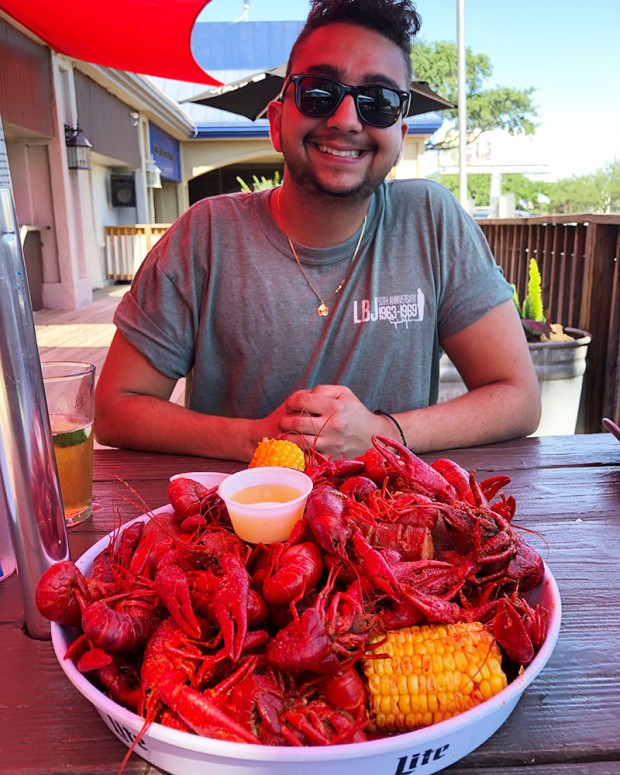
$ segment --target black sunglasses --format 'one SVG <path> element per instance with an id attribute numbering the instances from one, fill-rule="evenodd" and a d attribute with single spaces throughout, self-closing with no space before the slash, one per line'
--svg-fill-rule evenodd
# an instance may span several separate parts
<path id="1" fill-rule="evenodd" d="M 407 115 L 410 101 L 410 92 L 402 91 L 388 87 L 371 85 L 353 86 L 345 84 L 326 76 L 302 74 L 290 74 L 282 89 L 281 100 L 290 83 L 294 84 L 295 104 L 300 113 L 309 117 L 323 118 L 333 115 L 346 95 L 351 94 L 354 100 L 357 113 L 361 121 L 376 127 L 386 128 L 395 124 L 400 115 Z"/>

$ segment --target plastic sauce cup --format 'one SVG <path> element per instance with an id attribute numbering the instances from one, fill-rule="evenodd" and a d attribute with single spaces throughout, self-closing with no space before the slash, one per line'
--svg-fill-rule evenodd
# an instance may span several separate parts
<path id="1" fill-rule="evenodd" d="M 312 480 L 304 473 L 291 468 L 266 466 L 247 469 L 231 475 L 219 484 L 218 493 L 225 503 L 235 532 L 242 539 L 250 543 L 268 543 L 287 540 L 294 525 L 303 514 L 306 502 L 313 486 Z"/>

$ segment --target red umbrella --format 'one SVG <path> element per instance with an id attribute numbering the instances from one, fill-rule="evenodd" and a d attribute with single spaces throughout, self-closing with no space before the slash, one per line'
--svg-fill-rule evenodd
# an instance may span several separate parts
<path id="1" fill-rule="evenodd" d="M 139 74 L 218 86 L 221 82 L 208 75 L 197 63 L 191 54 L 191 33 L 197 17 L 210 0 L 83 0 L 78 4 L 59 0 L 2 0 L 2 10 L 38 36 L 57 52 L 86 62 Z"/>

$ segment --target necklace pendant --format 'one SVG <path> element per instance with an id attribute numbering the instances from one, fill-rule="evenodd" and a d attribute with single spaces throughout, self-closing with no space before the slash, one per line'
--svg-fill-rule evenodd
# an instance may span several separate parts
<path id="1" fill-rule="evenodd" d="M 321 302 L 317 309 L 317 313 L 320 317 L 324 317 L 328 316 L 329 312 L 329 308 L 327 306 L 324 302 Z"/>

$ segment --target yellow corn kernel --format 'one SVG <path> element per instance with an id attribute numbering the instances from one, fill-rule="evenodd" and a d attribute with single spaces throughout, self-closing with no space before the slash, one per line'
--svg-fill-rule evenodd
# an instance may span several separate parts
<path id="1" fill-rule="evenodd" d="M 252 459 L 249 464 L 249 468 L 265 466 L 276 466 L 287 467 L 302 471 L 305 471 L 305 461 L 304 454 L 301 448 L 293 442 L 288 440 L 264 438 L 257 446 Z"/>
<path id="2" fill-rule="evenodd" d="M 373 724 L 371 730 L 385 733 L 400 732 L 416 729 L 444 720 L 470 709 L 493 696 L 507 686 L 507 678 L 501 666 L 501 650 L 488 629 L 478 622 L 451 625 L 422 625 L 389 632 L 372 640 L 369 653 L 375 654 L 363 660 L 363 670 L 367 680 L 370 713 Z"/>

